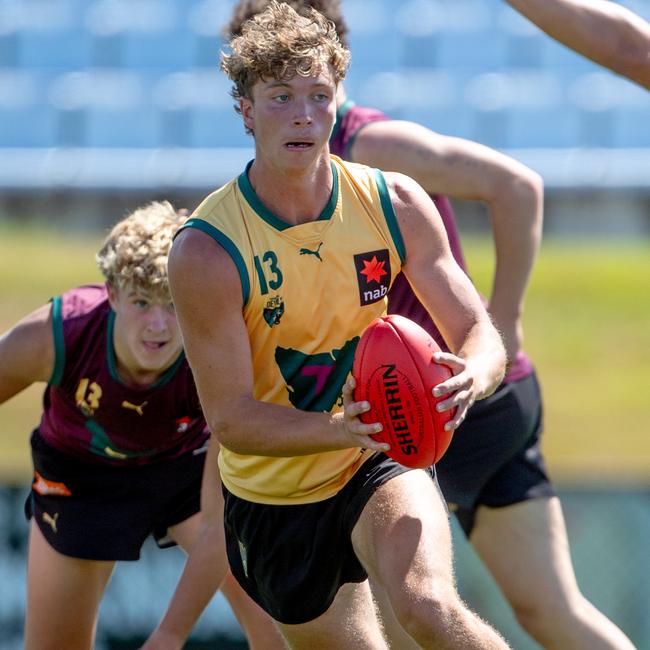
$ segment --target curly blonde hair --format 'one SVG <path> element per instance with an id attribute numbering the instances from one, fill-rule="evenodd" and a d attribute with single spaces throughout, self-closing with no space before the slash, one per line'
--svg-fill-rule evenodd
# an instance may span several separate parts
<path id="1" fill-rule="evenodd" d="M 128 286 L 151 293 L 162 302 L 171 302 L 171 297 L 168 284 L 167 265 L 167 257 L 172 244 L 174 234 L 187 218 L 176 212 L 168 201 L 150 203 L 137 209 L 113 227 L 96 256 L 96 262 L 107 283 L 118 290 Z"/>
<path id="2" fill-rule="evenodd" d="M 345 77 L 350 59 L 350 52 L 340 43 L 334 24 L 314 9 L 310 9 L 303 17 L 287 4 L 271 0 L 267 8 L 241 25 L 241 33 L 230 40 L 229 46 L 231 54 L 221 53 L 221 68 L 233 83 L 231 94 L 237 102 L 242 98 L 252 99 L 251 90 L 254 84 L 261 79 L 289 79 L 297 75 L 308 77 L 317 74 L 329 67 L 337 84 Z"/>
<path id="3" fill-rule="evenodd" d="M 347 39 L 348 29 L 342 13 L 340 0 L 282 0 L 302 15 L 307 15 L 311 7 L 322 14 L 329 20 L 333 22 L 341 44 L 347 48 L 349 44 Z M 229 22 L 224 28 L 223 32 L 227 39 L 241 34 L 242 26 L 245 22 L 257 14 L 262 12 L 268 5 L 270 0 L 239 0 L 233 10 L 233 14 Z"/>

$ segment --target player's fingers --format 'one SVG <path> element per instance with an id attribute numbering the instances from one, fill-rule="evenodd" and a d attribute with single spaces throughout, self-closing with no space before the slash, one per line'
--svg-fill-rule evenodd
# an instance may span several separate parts
<path id="1" fill-rule="evenodd" d="M 473 382 L 472 377 L 466 373 L 461 372 L 460 374 L 455 375 L 433 387 L 432 391 L 433 397 L 439 397 L 460 391 L 469 389 Z"/>
<path id="2" fill-rule="evenodd" d="M 354 377 L 350 376 L 343 386 L 342 391 L 343 403 L 345 407 L 350 404 L 354 401 L 353 394 L 354 390 L 356 386 L 356 381 Z"/>
<path id="3" fill-rule="evenodd" d="M 374 440 L 374 439 L 368 436 L 361 436 L 359 439 L 359 447 L 372 450 L 373 451 L 386 452 L 390 450 L 390 446 L 388 444 Z"/>
<path id="4" fill-rule="evenodd" d="M 457 407 L 453 417 L 450 421 L 445 424 L 445 430 L 449 431 L 454 430 L 459 427 L 464 420 L 471 404 L 468 402 L 464 402 L 461 406 Z"/>
<path id="5" fill-rule="evenodd" d="M 390 450 L 390 445 L 377 439 L 370 437 L 379 431 L 372 430 L 375 425 L 363 425 L 364 428 L 355 435 L 356 440 L 358 447 L 384 452 Z M 380 429 L 381 431 L 381 425 L 379 425 Z"/>
<path id="6" fill-rule="evenodd" d="M 461 390 L 454 393 L 447 398 L 438 402 L 435 409 L 439 412 L 443 412 L 455 408 L 461 408 L 472 401 L 472 394 L 470 390 Z"/>
<path id="7" fill-rule="evenodd" d="M 466 368 L 466 360 L 451 353 L 438 351 L 433 354 L 433 360 L 437 363 L 441 363 L 447 365 L 455 375 L 461 372 Z"/>
<path id="8" fill-rule="evenodd" d="M 370 406 L 369 402 L 365 401 L 361 401 L 359 402 L 347 402 L 344 407 L 344 411 L 346 419 L 356 418 L 360 415 L 370 410 Z"/>

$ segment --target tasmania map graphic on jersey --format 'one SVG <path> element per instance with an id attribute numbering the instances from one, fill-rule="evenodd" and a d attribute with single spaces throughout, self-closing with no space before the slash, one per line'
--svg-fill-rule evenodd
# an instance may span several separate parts
<path id="1" fill-rule="evenodd" d="M 277 347 L 275 353 L 275 358 L 288 388 L 290 401 L 293 406 L 302 410 L 319 412 L 330 411 L 339 399 L 343 385 L 352 367 L 354 354 L 360 337 L 356 337 L 346 342 L 342 348 L 319 354 L 309 355 L 294 349 Z"/>

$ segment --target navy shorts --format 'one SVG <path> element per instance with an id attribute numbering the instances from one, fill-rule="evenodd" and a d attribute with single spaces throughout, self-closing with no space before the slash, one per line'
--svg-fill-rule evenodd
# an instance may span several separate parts
<path id="1" fill-rule="evenodd" d="M 501 385 L 492 396 L 474 403 L 465 420 L 455 433 L 450 447 L 436 467 L 437 478 L 444 497 L 467 535 L 471 533 L 477 508 L 482 505 L 494 508 L 507 506 L 533 498 L 555 496 L 555 491 L 547 474 L 540 444 L 542 429 L 542 405 L 541 392 L 536 376 L 533 374 L 520 380 Z"/>
<path id="2" fill-rule="evenodd" d="M 224 488 L 225 507 L 224 516 L 228 557 L 232 573 L 247 593 L 276 620 L 285 624 L 301 624 L 315 619 L 328 609 L 342 584 L 363 582 L 368 576 L 354 551 L 351 539 L 352 530 L 369 499 L 376 490 L 391 479 L 410 470 L 380 453 L 376 453 L 365 462 L 340 492 L 326 500 L 314 503 L 297 505 L 269 505 L 254 503 L 237 497 Z"/>
<path id="3" fill-rule="evenodd" d="M 178 457 L 149 465 L 119 466 L 88 463 L 58 450 L 47 443 L 36 430 L 31 437 L 32 454 L 35 476 L 25 507 L 26 517 L 33 517 L 49 544 L 63 555 L 83 559 L 102 561 L 137 560 L 145 540 L 151 533 L 160 546 L 173 546 L 173 541 L 167 535 L 168 528 L 182 522 L 200 511 L 201 482 L 205 457 L 205 447 Z"/>

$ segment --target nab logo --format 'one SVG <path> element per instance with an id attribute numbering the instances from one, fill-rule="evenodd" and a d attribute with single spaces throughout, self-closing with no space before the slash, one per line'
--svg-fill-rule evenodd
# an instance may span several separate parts
<path id="1" fill-rule="evenodd" d="M 387 249 L 383 249 L 366 253 L 355 255 L 354 260 L 359 289 L 360 303 L 363 306 L 377 302 L 381 300 L 387 295 L 391 280 L 391 271 L 389 253 Z"/>
<path id="2" fill-rule="evenodd" d="M 281 318 L 283 316 L 285 308 L 283 300 L 281 296 L 274 296 L 268 300 L 263 310 L 263 316 L 269 327 L 280 324 Z"/>

